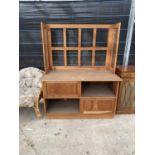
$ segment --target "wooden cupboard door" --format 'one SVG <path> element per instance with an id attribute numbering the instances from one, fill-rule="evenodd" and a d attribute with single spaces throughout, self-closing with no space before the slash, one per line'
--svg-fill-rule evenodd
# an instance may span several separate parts
<path id="1" fill-rule="evenodd" d="M 75 98 L 79 97 L 80 93 L 80 83 L 76 82 L 64 82 L 60 83 L 62 82 L 58 83 L 48 82 L 46 84 L 45 93 L 45 97 L 48 98 Z"/>
<path id="2" fill-rule="evenodd" d="M 135 80 L 133 79 L 123 79 L 123 80 L 120 84 L 119 94 L 118 97 L 117 112 L 118 114 L 122 114 L 135 113 Z"/>
<path id="3" fill-rule="evenodd" d="M 85 114 L 97 114 L 112 113 L 114 111 L 114 107 L 115 101 L 114 99 L 81 99 L 80 104 L 80 111 Z"/>

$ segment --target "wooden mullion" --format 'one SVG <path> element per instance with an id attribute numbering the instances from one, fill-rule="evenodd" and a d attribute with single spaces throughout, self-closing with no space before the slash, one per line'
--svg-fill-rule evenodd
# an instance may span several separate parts
<path id="1" fill-rule="evenodd" d="M 41 23 L 41 29 L 42 43 L 43 52 L 44 64 L 44 69 L 46 73 L 48 68 L 47 61 L 46 62 L 47 59 L 47 55 L 46 51 L 47 53 L 46 49 L 45 38 L 46 38 L 44 32 L 44 26 L 42 22 Z"/>
<path id="2" fill-rule="evenodd" d="M 108 47 L 96 47 L 93 49 L 100 51 L 107 50 Z M 79 49 L 79 47 L 66 47 L 66 50 L 70 51 L 77 50 Z M 52 50 L 57 51 L 64 50 L 64 47 L 52 47 Z M 92 50 L 92 47 L 81 47 L 80 46 L 80 50 Z"/>
<path id="3" fill-rule="evenodd" d="M 81 28 L 79 28 L 78 31 L 78 66 L 82 65 L 81 64 Z"/>
<path id="4" fill-rule="evenodd" d="M 108 39 L 107 37 L 108 46 L 106 56 L 106 67 L 108 70 L 111 66 L 111 62 L 112 58 L 111 60 L 112 56 L 113 44 L 113 31 L 114 33 L 113 29 L 109 29 L 108 32 Z"/>
<path id="5" fill-rule="evenodd" d="M 64 45 L 64 66 L 67 66 L 67 56 L 66 43 L 66 28 L 64 28 L 63 31 Z"/>
<path id="6" fill-rule="evenodd" d="M 116 32 L 116 46 L 114 50 L 115 50 L 114 53 L 115 51 L 114 64 L 113 70 L 114 70 L 115 72 L 117 60 L 118 50 L 119 43 L 120 31 L 121 23 L 118 23 L 117 25 L 117 29 L 115 30 Z"/>
<path id="7" fill-rule="evenodd" d="M 49 29 L 47 30 L 48 42 L 48 48 L 49 58 L 49 62 L 50 66 L 49 66 L 51 70 L 53 66 L 53 59 L 51 49 L 51 29 Z"/>
<path id="8" fill-rule="evenodd" d="M 51 49 L 50 56 L 51 56 L 50 60 L 51 58 L 51 69 L 53 66 L 53 55 L 52 42 L 52 37 L 51 28 L 50 30 L 50 34 L 51 38 L 50 36 Z"/>
<path id="9" fill-rule="evenodd" d="M 48 34 L 47 36 L 47 31 L 48 30 L 44 29 L 44 33 L 45 39 L 44 37 L 45 41 L 45 51 L 46 55 L 45 55 L 47 67 L 47 70 L 51 69 L 50 68 L 49 58 L 48 45 L 48 36 L 47 38 Z"/>
<path id="10" fill-rule="evenodd" d="M 96 65 L 95 64 L 95 54 L 96 40 L 96 28 L 94 28 L 93 31 L 93 42 L 92 55 L 92 66 Z"/>
<path id="11" fill-rule="evenodd" d="M 103 50 L 107 51 L 108 47 L 95 47 L 94 49 L 98 51 L 103 51 Z"/>

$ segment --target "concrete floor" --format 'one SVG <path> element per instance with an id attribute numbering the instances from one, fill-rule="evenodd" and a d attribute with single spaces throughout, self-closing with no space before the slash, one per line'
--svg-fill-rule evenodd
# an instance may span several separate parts
<path id="1" fill-rule="evenodd" d="M 19 154 L 22 155 L 134 155 L 135 153 L 134 148 L 135 150 L 134 143 L 134 115 L 117 115 L 112 119 L 48 119 L 44 118 L 40 119 L 36 119 L 34 115 L 33 109 L 29 108 L 20 108 L 20 123 L 19 121 L 20 128 L 20 137 L 19 141 L 20 145 L 20 150 Z"/>

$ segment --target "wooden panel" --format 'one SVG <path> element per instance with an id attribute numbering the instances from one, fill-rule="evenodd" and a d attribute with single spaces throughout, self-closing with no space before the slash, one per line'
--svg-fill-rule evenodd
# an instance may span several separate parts
<path id="1" fill-rule="evenodd" d="M 46 90 L 45 97 L 48 98 L 75 98 L 79 97 L 80 93 L 80 87 L 78 82 L 69 82 L 57 83 L 47 82 L 46 85 Z"/>
<path id="2" fill-rule="evenodd" d="M 118 94 L 119 82 L 113 82 L 111 88 L 112 86 L 112 90 L 116 97 Z"/>
<path id="3" fill-rule="evenodd" d="M 134 113 L 135 111 L 135 83 L 134 79 L 124 79 L 120 84 L 119 94 L 118 97 L 117 112 L 118 113 Z"/>
<path id="4" fill-rule="evenodd" d="M 134 80 L 135 76 L 135 66 L 130 66 L 126 67 L 118 66 L 116 70 L 116 73 L 124 79 L 122 80 L 124 81 L 120 82 L 120 86 L 118 96 L 117 111 L 115 111 L 119 114 L 124 114 L 135 113 L 135 78 Z"/>
<path id="5" fill-rule="evenodd" d="M 48 28 L 117 28 L 118 23 L 116 24 L 46 24 Z"/>
<path id="6" fill-rule="evenodd" d="M 115 100 L 113 99 L 81 99 L 80 102 L 80 111 L 85 114 L 102 114 L 109 113 L 113 112 L 114 108 Z"/>

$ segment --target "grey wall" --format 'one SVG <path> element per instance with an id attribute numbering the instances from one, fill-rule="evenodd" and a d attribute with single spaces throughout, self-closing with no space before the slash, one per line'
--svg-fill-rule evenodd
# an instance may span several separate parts
<path id="1" fill-rule="evenodd" d="M 20 68 L 31 66 L 40 67 L 38 68 L 43 68 L 43 60 L 41 40 L 40 27 L 40 23 L 41 21 L 49 23 L 113 23 L 120 22 L 122 23 L 119 48 L 118 63 L 120 65 L 122 64 L 126 38 L 128 21 L 129 17 L 130 10 L 131 0 L 91 0 L 87 1 L 83 1 L 69 2 L 60 1 L 44 2 L 23 2 L 25 1 L 19 2 L 19 44 Z M 129 65 L 135 65 L 135 58 L 134 60 L 135 53 L 135 33 L 133 33 L 132 43 L 131 48 L 129 63 Z"/>

